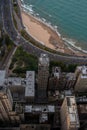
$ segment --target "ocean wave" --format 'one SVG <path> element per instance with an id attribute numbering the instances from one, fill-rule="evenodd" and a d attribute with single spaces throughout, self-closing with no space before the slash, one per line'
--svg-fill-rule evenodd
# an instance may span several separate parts
<path id="1" fill-rule="evenodd" d="M 69 46 L 69 45 L 75 49 L 77 49 L 77 51 L 81 51 L 85 53 L 87 53 L 87 51 L 81 48 L 81 46 L 76 46 L 77 41 L 74 40 L 69 38 L 62 38 L 62 39 L 65 43 L 66 44 Z"/>
<path id="2" fill-rule="evenodd" d="M 23 5 L 21 5 L 23 9 L 31 13 L 32 14 L 34 14 L 33 5 L 27 5 L 23 3 L 21 4 Z"/>
<path id="3" fill-rule="evenodd" d="M 37 14 L 36 12 L 36 16 L 39 16 L 38 12 Z"/>
<path id="4" fill-rule="evenodd" d="M 44 18 L 41 19 L 43 20 L 41 21 L 46 22 L 46 19 Z"/>
<path id="5" fill-rule="evenodd" d="M 34 6 L 30 4 L 29 6 L 32 7 Z"/>

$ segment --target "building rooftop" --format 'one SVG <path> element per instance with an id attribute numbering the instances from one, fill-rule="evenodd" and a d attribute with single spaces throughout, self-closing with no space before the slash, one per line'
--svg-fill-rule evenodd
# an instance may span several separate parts
<path id="1" fill-rule="evenodd" d="M 4 70 L 0 70 L 0 86 L 3 86 L 5 81 L 5 77 L 6 71 Z"/>
<path id="2" fill-rule="evenodd" d="M 81 78 L 87 78 L 87 66 L 78 66 L 76 70 L 76 72 L 80 72 L 81 76 Z"/>
<path id="3" fill-rule="evenodd" d="M 35 94 L 35 72 L 33 71 L 27 71 L 26 74 L 26 84 L 25 93 L 25 97 L 33 97 Z"/>
<path id="4" fill-rule="evenodd" d="M 67 73 L 66 76 L 67 80 L 76 80 L 76 78 L 75 73 Z"/>
<path id="5" fill-rule="evenodd" d="M 87 78 L 87 66 L 82 66 L 81 71 L 81 78 Z"/>
<path id="6" fill-rule="evenodd" d="M 51 112 L 55 112 L 55 106 L 51 105 L 37 105 L 39 106 L 35 105 L 28 105 L 26 106 L 25 107 L 25 112 L 31 112 L 29 113 L 34 112 L 42 112 L 46 113 Z"/>
<path id="7" fill-rule="evenodd" d="M 65 90 L 64 92 L 65 96 L 71 96 L 72 95 L 72 91 L 70 90 Z"/>
<path id="8" fill-rule="evenodd" d="M 81 70 L 83 75 L 87 75 L 87 66 L 82 66 Z"/>
<path id="9" fill-rule="evenodd" d="M 53 67 L 52 70 L 53 75 L 54 73 L 54 77 L 55 77 L 59 78 L 61 71 L 60 67 Z"/>
<path id="10" fill-rule="evenodd" d="M 67 102 L 67 106 L 68 112 L 69 116 L 68 114 L 70 121 L 71 124 L 76 124 L 76 127 L 79 127 L 79 121 L 78 116 L 76 103 L 75 98 L 74 96 L 67 96 L 66 98 Z"/>
<path id="11" fill-rule="evenodd" d="M 17 86 L 25 86 L 26 84 L 25 79 L 24 78 L 16 77 L 10 77 L 8 78 L 6 83 L 8 84 L 6 85 Z"/>
<path id="12" fill-rule="evenodd" d="M 46 65 L 47 66 L 48 65 L 49 67 L 49 59 L 47 54 L 44 54 L 42 53 L 39 59 L 39 63 L 42 65 Z"/>
<path id="13" fill-rule="evenodd" d="M 40 115 L 40 120 L 39 118 L 41 124 L 42 123 L 43 123 L 47 121 L 48 119 L 48 114 L 47 113 L 43 113 L 41 114 Z"/>

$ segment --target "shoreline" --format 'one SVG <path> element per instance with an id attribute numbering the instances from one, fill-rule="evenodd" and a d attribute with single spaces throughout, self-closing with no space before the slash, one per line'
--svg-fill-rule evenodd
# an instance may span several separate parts
<path id="1" fill-rule="evenodd" d="M 21 4 L 21 10 L 22 20 L 26 30 L 33 38 L 41 43 L 46 46 L 50 48 L 59 52 L 60 52 L 72 55 L 82 56 L 86 56 L 86 52 L 85 54 L 83 51 L 76 48 L 74 47 L 76 46 L 68 45 L 68 43 L 65 43 L 67 42 L 63 40 L 61 35 L 59 33 L 56 28 L 53 27 L 44 21 L 43 21 L 39 18 L 38 18 L 35 16 L 34 16 L 23 8 Z M 34 24 L 34 28 L 32 27 Z M 42 38 L 44 35 L 44 39 Z M 38 34 L 36 33 L 41 32 Z M 39 29 L 39 30 L 37 29 L 38 27 Z M 31 29 L 30 27 L 31 25 Z M 44 40 L 45 39 L 47 40 Z"/>

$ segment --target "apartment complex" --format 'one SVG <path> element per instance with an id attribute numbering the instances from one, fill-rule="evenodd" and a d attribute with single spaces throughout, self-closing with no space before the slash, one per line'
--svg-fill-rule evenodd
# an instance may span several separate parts
<path id="1" fill-rule="evenodd" d="M 75 100 L 75 97 L 73 96 L 66 96 L 61 107 L 61 111 L 60 109 L 61 115 L 61 130 L 78 130 L 79 126 L 80 128 L 78 115 L 76 102 Z"/>
<path id="2" fill-rule="evenodd" d="M 75 91 L 78 92 L 87 92 L 87 66 L 81 66 L 77 67 L 77 68 L 75 72 L 77 79 L 75 87 Z"/>

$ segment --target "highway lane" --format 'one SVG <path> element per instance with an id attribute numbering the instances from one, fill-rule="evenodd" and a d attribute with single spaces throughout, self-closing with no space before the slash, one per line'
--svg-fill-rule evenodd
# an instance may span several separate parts
<path id="1" fill-rule="evenodd" d="M 16 45 L 21 45 L 24 49 L 24 50 L 37 56 L 40 56 L 41 53 L 45 53 L 48 54 L 51 60 L 62 61 L 68 64 L 69 63 L 74 63 L 79 64 L 77 63 L 82 64 L 87 64 L 87 58 L 85 57 L 86 58 L 81 57 L 77 57 L 73 56 L 72 57 L 68 56 L 63 56 L 56 54 L 51 53 L 41 49 L 26 41 L 18 32 L 15 28 L 13 22 L 12 15 L 13 7 L 11 2 L 13 1 L 10 0 L 3 0 L 2 4 L 3 8 L 4 25 L 6 31 L 9 35 L 12 40 L 13 40 Z"/>

